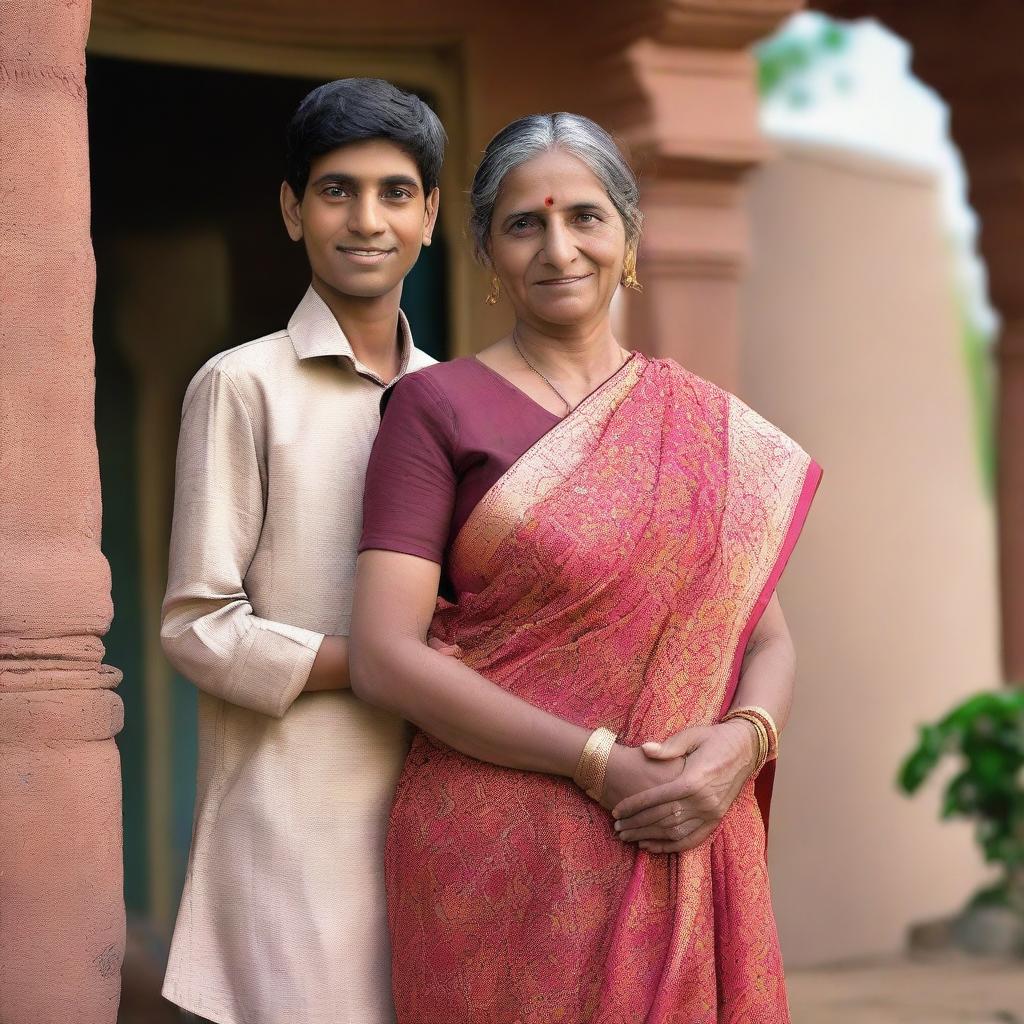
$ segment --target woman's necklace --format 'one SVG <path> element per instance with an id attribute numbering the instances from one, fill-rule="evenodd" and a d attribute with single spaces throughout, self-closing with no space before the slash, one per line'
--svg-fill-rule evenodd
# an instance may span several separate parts
<path id="1" fill-rule="evenodd" d="M 511 336 L 514 346 L 528 368 L 540 377 L 551 390 L 564 404 L 566 411 L 565 415 L 569 414 L 574 408 L 560 391 L 551 381 L 526 355 L 519 342 L 516 327 L 513 327 Z M 621 355 L 620 363 L 615 372 L 624 364 L 626 357 L 625 351 L 620 349 Z"/>

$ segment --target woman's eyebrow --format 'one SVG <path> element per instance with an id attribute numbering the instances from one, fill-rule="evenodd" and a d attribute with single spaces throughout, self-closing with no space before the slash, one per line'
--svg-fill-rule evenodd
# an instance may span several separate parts
<path id="1" fill-rule="evenodd" d="M 503 219 L 502 223 L 505 224 L 525 216 L 534 216 L 539 211 L 531 210 L 519 210 L 509 214 Z"/>
<path id="2" fill-rule="evenodd" d="M 567 208 L 571 212 L 597 211 L 604 213 L 608 212 L 607 206 L 599 201 L 595 200 L 585 200 L 572 204 Z M 540 207 L 536 209 L 521 209 L 508 214 L 502 221 L 503 226 L 520 218 L 530 216 L 538 216 L 550 213 L 550 209 Z"/>

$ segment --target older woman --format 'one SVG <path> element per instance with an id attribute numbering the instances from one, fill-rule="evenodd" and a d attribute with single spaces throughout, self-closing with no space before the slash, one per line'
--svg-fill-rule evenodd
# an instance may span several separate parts
<path id="1" fill-rule="evenodd" d="M 390 824 L 386 868 L 396 1004 L 400 1024 L 779 1023 L 790 1020 L 765 865 L 765 833 L 753 779 L 773 754 L 790 705 L 795 658 L 774 589 L 804 520 L 821 471 L 795 444 L 733 397 L 671 362 L 626 351 L 613 334 L 608 308 L 618 285 L 633 286 L 641 220 L 636 181 L 610 136 L 587 118 L 563 113 L 520 118 L 491 140 L 473 183 L 472 224 L 480 257 L 493 273 L 491 300 L 503 290 L 516 313 L 513 331 L 479 354 L 411 374 L 395 387 L 369 464 L 352 634 L 352 679 L 358 694 L 411 720 L 419 728 L 399 784 Z"/>

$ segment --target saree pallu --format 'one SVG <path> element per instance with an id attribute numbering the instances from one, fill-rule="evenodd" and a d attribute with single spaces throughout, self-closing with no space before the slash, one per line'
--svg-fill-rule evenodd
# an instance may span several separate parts
<path id="1" fill-rule="evenodd" d="M 687 726 L 716 722 L 732 699 L 746 643 L 772 593 L 807 513 L 821 471 L 799 447 L 735 398 L 672 363 L 637 356 L 529 449 L 483 497 L 457 536 L 449 554 L 454 578 L 479 580 L 452 605 L 440 600 L 431 633 L 463 648 L 465 662 L 497 685 L 558 716 L 588 729 L 608 725 L 628 746 L 666 738 Z M 566 779 L 504 768 L 471 759 L 420 733 L 416 736 L 397 790 L 387 842 L 386 876 L 398 1024 L 783 1024 L 790 1020 L 766 870 L 764 825 L 752 782 L 748 782 L 709 842 L 677 855 L 651 855 L 617 839 L 610 815 Z"/>

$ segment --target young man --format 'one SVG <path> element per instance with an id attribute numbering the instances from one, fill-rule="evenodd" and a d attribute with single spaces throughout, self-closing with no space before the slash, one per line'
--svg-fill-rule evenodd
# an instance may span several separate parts
<path id="1" fill-rule="evenodd" d="M 415 348 L 399 303 L 404 278 L 435 230 L 445 135 L 437 116 L 421 101 L 380 80 L 346 79 L 321 86 L 303 99 L 289 127 L 287 177 L 281 188 L 281 207 L 288 234 L 305 245 L 313 280 L 286 329 L 222 353 L 201 368 L 185 395 L 179 444 L 169 580 L 162 616 L 162 641 L 168 659 L 200 688 L 198 781 L 192 849 L 163 992 L 172 1003 L 219 1024 L 382 1024 L 393 1020 L 382 868 L 387 813 L 408 742 L 404 723 L 358 701 L 349 690 L 346 643 L 366 464 L 379 421 L 380 396 L 390 381 L 434 361 Z"/>

